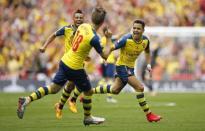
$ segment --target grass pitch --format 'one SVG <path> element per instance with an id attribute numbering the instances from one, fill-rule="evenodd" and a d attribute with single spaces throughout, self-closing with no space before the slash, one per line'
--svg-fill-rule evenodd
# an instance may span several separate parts
<path id="1" fill-rule="evenodd" d="M 160 114 L 163 118 L 160 122 L 156 123 L 149 123 L 145 118 L 145 116 L 141 109 L 138 105 L 138 103 L 134 94 L 121 94 L 117 96 L 113 96 L 118 100 L 118 104 L 113 104 L 107 103 L 105 99 L 107 95 L 93 95 L 93 107 L 92 114 L 97 116 L 106 117 L 106 122 L 101 125 L 93 125 L 85 127 L 82 122 L 83 116 L 82 104 L 78 102 L 78 113 L 74 114 L 69 111 L 66 104 L 63 111 L 63 116 L 62 120 L 56 120 L 54 112 L 54 104 L 59 100 L 61 93 L 55 95 L 51 95 L 47 96 L 40 100 L 34 102 L 29 105 L 26 110 L 23 120 L 18 119 L 16 113 L 18 97 L 28 95 L 31 93 L 18 94 L 4 93 L 0 93 L 0 131 L 67 131 L 205 131 L 205 94 L 201 93 L 190 93 L 180 94 L 162 93 L 155 97 L 152 97 L 147 94 L 146 95 L 148 103 L 154 113 Z"/>

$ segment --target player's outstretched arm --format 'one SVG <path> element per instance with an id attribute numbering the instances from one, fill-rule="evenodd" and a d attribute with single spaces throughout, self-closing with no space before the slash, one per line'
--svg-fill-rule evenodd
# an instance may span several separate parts
<path id="1" fill-rule="evenodd" d="M 150 64 L 151 62 L 151 58 L 150 53 L 145 53 L 145 59 L 147 64 Z"/>
<path id="2" fill-rule="evenodd" d="M 111 42 L 112 33 L 110 29 L 106 26 L 103 28 L 103 32 L 107 40 L 106 46 L 103 48 L 105 48 L 103 52 L 100 54 L 103 59 L 106 60 L 107 60 L 107 59 L 110 54 L 114 49 L 114 47 L 109 46 L 113 44 L 111 44 L 112 40 Z"/>
<path id="3" fill-rule="evenodd" d="M 107 50 L 109 51 L 104 51 L 99 55 L 105 60 L 107 60 L 108 57 L 112 51 L 111 49 L 111 48 Z"/>
<path id="4" fill-rule="evenodd" d="M 107 42 L 109 42 L 105 45 L 109 45 L 104 47 L 105 48 L 103 52 L 100 54 L 103 59 L 106 60 L 107 60 L 108 57 L 113 50 L 115 50 L 115 47 L 110 44 L 112 41 L 111 40 L 111 36 L 109 37 L 105 37 L 107 38 Z"/>
<path id="5" fill-rule="evenodd" d="M 42 53 L 44 53 L 47 47 L 56 37 L 55 33 L 54 33 L 50 35 L 44 44 L 40 47 L 39 51 Z"/>

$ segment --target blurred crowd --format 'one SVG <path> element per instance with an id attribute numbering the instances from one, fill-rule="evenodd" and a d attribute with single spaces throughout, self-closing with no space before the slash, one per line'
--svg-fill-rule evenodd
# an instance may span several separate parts
<path id="1" fill-rule="evenodd" d="M 154 36 L 150 36 L 151 40 L 151 46 L 152 56 L 154 56 L 152 60 L 152 65 L 153 69 L 152 78 L 155 80 L 205 80 L 205 36 L 203 37 L 166 37 Z M 138 65 L 140 65 L 140 61 L 139 60 Z"/>
<path id="2" fill-rule="evenodd" d="M 0 80 L 10 79 L 13 75 L 21 79 L 38 79 L 51 78 L 57 69 L 59 60 L 64 52 L 64 43 L 63 38 L 57 39 L 48 48 L 44 54 L 40 54 L 38 50 L 39 48 L 51 33 L 55 31 L 59 28 L 72 22 L 72 13 L 77 9 L 82 9 L 85 14 L 86 23 L 90 21 L 90 14 L 94 6 L 101 5 L 106 9 L 108 17 L 107 17 L 106 22 L 112 30 L 114 34 L 118 34 L 129 31 L 132 25 L 132 21 L 137 18 L 141 18 L 145 20 L 147 26 L 196 26 L 203 27 L 205 24 L 205 0 L 60 0 L 0 0 L 0 23 L 1 27 L 0 32 Z M 149 36 L 152 44 L 152 51 L 158 48 L 158 55 L 155 62 L 153 73 L 153 78 L 156 80 L 171 79 L 202 79 L 205 74 L 205 38 L 201 37 L 197 38 L 184 39 L 169 37 L 165 38 Z M 100 75 L 99 56 L 92 52 L 90 56 L 94 59 L 91 62 L 86 64 L 87 71 L 90 75 L 91 79 L 99 78 Z"/>

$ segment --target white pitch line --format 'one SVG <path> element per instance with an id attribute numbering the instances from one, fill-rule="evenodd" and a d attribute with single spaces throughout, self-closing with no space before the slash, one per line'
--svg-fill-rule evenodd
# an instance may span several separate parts
<path id="1" fill-rule="evenodd" d="M 174 102 L 153 102 L 151 103 L 150 104 L 150 105 L 155 106 L 167 106 L 171 107 L 176 106 L 176 103 Z"/>

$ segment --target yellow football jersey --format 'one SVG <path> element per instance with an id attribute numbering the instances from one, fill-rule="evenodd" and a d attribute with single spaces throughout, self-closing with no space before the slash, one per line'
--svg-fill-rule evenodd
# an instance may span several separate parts
<path id="1" fill-rule="evenodd" d="M 99 54 L 102 53 L 102 48 L 100 43 L 100 39 L 98 35 L 97 35 L 95 30 L 94 30 L 90 24 L 85 23 L 85 24 L 80 25 L 77 30 L 73 39 L 72 46 L 70 50 L 66 53 L 64 55 L 61 60 L 62 60 L 64 64 L 65 64 L 69 67 L 75 70 L 79 69 L 83 69 L 83 64 L 85 59 L 88 55 L 92 47 L 94 47 Z"/>
<path id="2" fill-rule="evenodd" d="M 115 64 L 115 57 L 113 52 L 111 52 L 106 61 L 108 63 Z M 102 37 L 101 41 L 102 47 L 105 47 L 107 42 L 107 40 L 105 36 L 103 37 Z M 112 42 L 111 44 L 113 44 Z"/>
<path id="3" fill-rule="evenodd" d="M 135 42 L 132 37 L 132 34 L 128 34 L 124 36 L 119 40 L 115 46 L 115 49 L 119 49 L 120 47 L 120 54 L 117 60 L 116 64 L 117 66 L 122 65 L 129 66 L 127 67 L 134 68 L 135 62 L 135 61 L 142 52 L 145 51 L 147 53 L 149 53 L 149 40 L 146 36 L 142 36 L 141 40 L 139 42 Z"/>
<path id="4" fill-rule="evenodd" d="M 55 33 L 56 36 L 62 36 L 63 35 L 64 36 L 65 46 L 65 53 L 68 52 L 71 47 L 73 36 L 74 38 L 74 34 L 76 30 L 76 26 L 75 28 L 74 25 L 67 25 L 69 26 L 65 26 L 61 28 L 57 31 Z"/>

